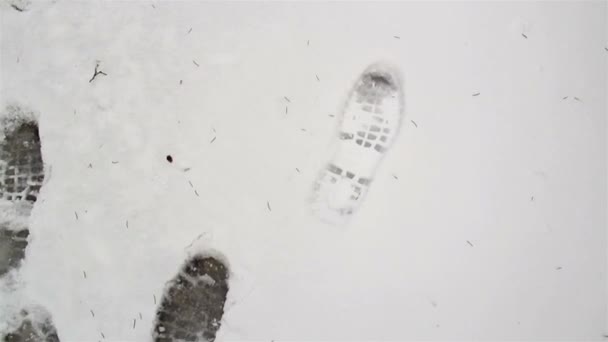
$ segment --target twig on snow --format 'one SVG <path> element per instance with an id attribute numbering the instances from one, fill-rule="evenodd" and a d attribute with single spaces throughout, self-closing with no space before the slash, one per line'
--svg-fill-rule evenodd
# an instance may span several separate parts
<path id="1" fill-rule="evenodd" d="M 105 72 L 98 70 L 99 66 L 99 62 L 97 62 L 95 67 L 94 74 L 90 80 L 89 81 L 90 84 L 98 75 L 102 75 L 107 76 L 107 74 Z"/>

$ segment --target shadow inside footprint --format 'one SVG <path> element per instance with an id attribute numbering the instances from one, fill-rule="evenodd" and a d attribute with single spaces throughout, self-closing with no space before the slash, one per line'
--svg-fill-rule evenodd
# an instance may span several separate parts
<path id="1" fill-rule="evenodd" d="M 228 288 L 228 269 L 223 263 L 213 257 L 205 256 L 195 256 L 186 263 L 176 277 L 169 282 L 157 312 L 153 335 L 156 342 L 182 341 L 214 341 L 221 324 Z"/>
<path id="2" fill-rule="evenodd" d="M 0 227 L 0 278 L 10 270 L 18 267 L 25 256 L 25 250 L 28 244 L 27 239 L 29 232 L 27 229 L 16 231 L 7 229 L 6 227 Z"/>
<path id="3" fill-rule="evenodd" d="M 36 200 L 44 179 L 44 174 L 40 140 L 37 122 L 15 119 L 10 117 L 6 120 L 8 124 L 4 130 L 4 138 L 0 144 L 0 199 L 8 202 L 16 215 L 29 216 L 32 206 Z M 15 218 L 14 222 L 7 221 L 0 225 L 0 270 L 0 276 L 6 274 L 10 269 L 18 267 L 25 255 L 25 250 L 28 244 L 27 239 L 29 232 L 26 227 L 9 227 L 19 220 Z"/>

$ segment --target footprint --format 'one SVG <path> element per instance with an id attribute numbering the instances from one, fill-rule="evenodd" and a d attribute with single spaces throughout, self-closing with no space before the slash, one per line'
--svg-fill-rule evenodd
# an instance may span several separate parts
<path id="1" fill-rule="evenodd" d="M 169 282 L 157 312 L 153 335 L 155 342 L 186 341 L 214 341 L 221 322 L 228 290 L 228 269 L 223 263 L 212 257 L 198 255 L 192 258 L 186 263 L 176 277 Z"/>
<path id="2" fill-rule="evenodd" d="M 4 132 L 4 138 L 0 143 L 0 204 L 5 212 L 0 228 L 0 254 L 11 257 L 0 259 L 0 276 L 6 274 L 10 269 L 18 267 L 24 256 L 29 232 L 27 226 L 27 220 L 36 201 L 44 179 L 44 172 L 40 140 L 37 123 L 34 119 L 22 116 L 23 111 L 14 107 L 8 107 L 9 115 L 3 119 Z"/>
<path id="3" fill-rule="evenodd" d="M 398 134 L 403 116 L 403 96 L 398 72 L 392 67 L 382 64 L 373 64 L 364 71 L 355 84 L 344 107 L 337 140 L 337 149 L 330 161 L 321 172 L 314 185 L 311 203 L 312 210 L 321 220 L 334 224 L 344 224 L 360 206 L 372 182 L 375 172 L 383 157 L 390 148 Z"/>
<path id="4" fill-rule="evenodd" d="M 49 313 L 41 307 L 32 307 L 31 310 L 21 310 L 18 320 L 21 322 L 20 326 L 14 331 L 2 336 L 1 341 L 8 342 L 58 342 L 60 341 Z"/>
<path id="5" fill-rule="evenodd" d="M 29 235 L 28 222 L 33 206 L 37 199 L 44 180 L 44 171 L 38 125 L 33 115 L 17 106 L 8 106 L 5 114 L 0 120 L 2 124 L 2 137 L 0 137 L 0 209 L 2 213 L 0 217 L 0 277 L 5 276 L 10 271 L 19 267 L 25 256 Z M 18 321 L 17 328 L 13 331 L 7 332 L 1 341 L 59 341 L 57 334 L 49 313 L 43 307 L 35 306 L 20 311 L 14 318 Z M 1 295 L 13 295 L 5 293 Z"/>

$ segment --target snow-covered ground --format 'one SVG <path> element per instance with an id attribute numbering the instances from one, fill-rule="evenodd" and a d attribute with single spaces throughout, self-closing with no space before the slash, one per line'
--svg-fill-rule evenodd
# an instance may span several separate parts
<path id="1" fill-rule="evenodd" d="M 225 258 L 232 274 L 219 340 L 266 340 L 543 339 L 598 340 L 607 333 L 606 140 L 607 11 L 605 2 L 340 3 L 207 3 L 170 1 L 92 2 L 61 1 L 1 3 L 0 106 L 15 104 L 37 113 L 47 181 L 30 216 L 30 238 L 25 260 L 10 291 L 0 294 L 0 330 L 9 328 L 6 319 L 22 305 L 38 304 L 50 311 L 61 341 L 118 341 L 149 341 L 154 315 L 167 281 L 174 277 L 188 256 L 203 251 Z M 398 66 L 404 81 L 405 115 L 399 136 L 379 167 L 364 202 L 346 227 L 327 224 L 310 214 L 310 190 L 336 140 L 340 110 L 354 81 L 369 64 L 381 60 Z M 96 66 L 105 73 L 91 79 Z"/>

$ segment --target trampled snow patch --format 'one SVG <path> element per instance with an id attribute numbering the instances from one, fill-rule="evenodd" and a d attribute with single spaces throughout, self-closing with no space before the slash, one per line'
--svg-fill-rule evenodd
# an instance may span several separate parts
<path id="1" fill-rule="evenodd" d="M 25 263 L 9 285 L 15 291 L 1 298 L 0 315 L 19 314 L 19 306 L 39 305 L 49 310 L 61 341 L 150 341 L 157 312 L 167 287 L 187 261 L 198 254 L 215 251 L 230 271 L 228 293 L 216 340 L 262 340 L 555 339 L 592 340 L 605 333 L 605 210 L 606 206 L 605 101 L 605 3 L 481 3 L 459 4 L 415 3 L 309 3 L 87 2 L 32 2 L 23 13 L 2 3 L 0 107 L 13 102 L 37 110 L 47 177 L 29 221 L 30 234 Z M 328 225 L 309 215 L 309 189 L 328 160 L 342 101 L 351 84 L 372 61 L 392 60 L 405 74 L 408 122 L 374 173 L 374 185 L 353 220 L 343 227 Z M 89 83 L 97 65 L 105 74 Z M 518 33 L 523 21 L 535 30 Z M 583 101 L 564 102 L 564 95 Z"/>

